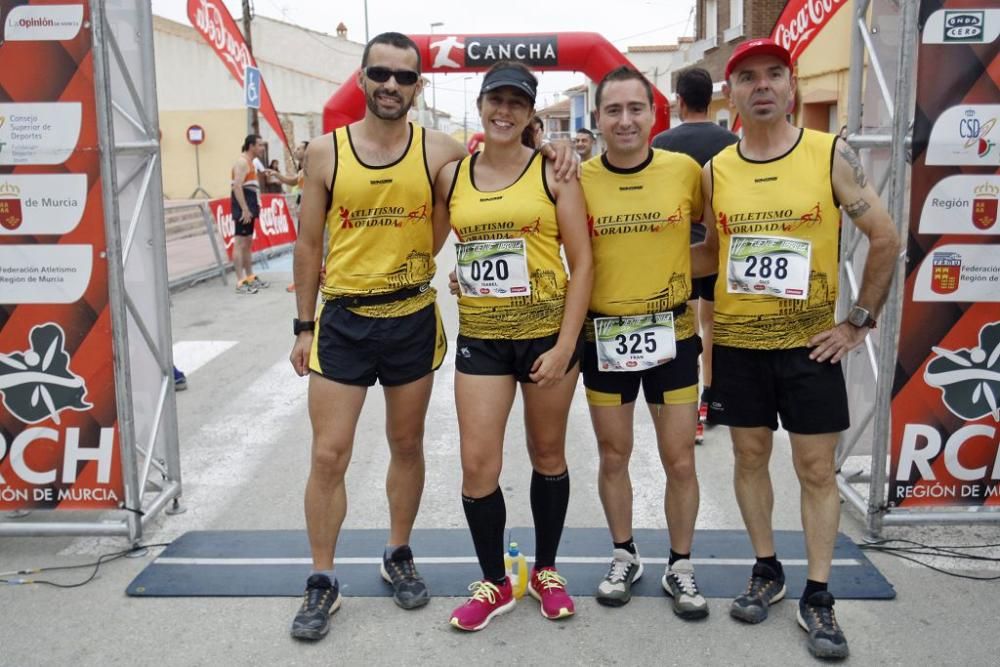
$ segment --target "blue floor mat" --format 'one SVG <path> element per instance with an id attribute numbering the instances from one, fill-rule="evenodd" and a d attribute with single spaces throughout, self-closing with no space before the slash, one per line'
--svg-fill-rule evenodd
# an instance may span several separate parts
<path id="1" fill-rule="evenodd" d="M 305 531 L 194 531 L 179 537 L 133 580 L 126 591 L 129 596 L 149 597 L 222 596 L 233 597 L 299 597 L 310 569 L 309 547 Z M 468 531 L 463 529 L 414 530 L 411 542 L 418 568 L 433 595 L 455 597 L 466 596 L 468 584 L 481 577 Z M 744 590 L 754 559 L 746 532 L 735 530 L 697 530 L 693 558 L 700 588 L 706 597 L 732 598 Z M 385 530 L 343 530 L 337 556 L 336 572 L 345 595 L 358 597 L 389 596 L 390 590 L 379 575 L 379 565 L 387 534 Z M 563 534 L 557 561 L 559 572 L 567 579 L 569 593 L 578 596 L 591 596 L 610 563 L 611 544 L 607 529 L 567 528 Z M 829 589 L 840 599 L 893 599 L 896 591 L 855 544 L 842 534 L 838 534 Z M 660 580 L 668 551 L 666 531 L 636 530 L 634 536 L 645 566 L 645 574 L 633 589 L 633 596 L 663 596 Z M 785 568 L 789 596 L 799 597 L 806 578 L 804 540 L 800 531 L 775 531 L 776 550 Z M 511 528 L 510 533 L 530 560 L 534 550 L 534 534 L 531 528 Z"/>

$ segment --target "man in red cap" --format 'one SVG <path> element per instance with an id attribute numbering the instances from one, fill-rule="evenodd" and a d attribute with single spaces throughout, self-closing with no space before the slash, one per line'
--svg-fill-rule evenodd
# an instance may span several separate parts
<path id="1" fill-rule="evenodd" d="M 808 561 L 807 581 L 799 603 L 798 622 L 808 633 L 809 652 L 820 658 L 845 658 L 849 647 L 833 612 L 834 598 L 827 588 L 840 511 L 835 472 L 835 451 L 840 432 L 849 427 L 846 388 L 839 361 L 864 341 L 887 295 L 900 245 L 892 221 L 866 177 L 856 152 L 835 135 L 799 128 L 789 121 L 796 85 L 789 52 L 768 38 L 740 43 L 727 63 L 723 91 L 743 121 L 744 138 L 720 152 L 705 166 L 702 176 L 706 221 L 710 220 L 705 243 L 692 251 L 695 276 L 718 272 L 714 328 L 714 374 L 709 419 L 730 427 L 735 455 L 734 483 L 737 500 L 757 558 L 747 588 L 731 605 L 731 616 L 752 624 L 766 619 L 769 605 L 785 597 L 785 576 L 775 551 L 772 526 L 773 492 L 768 468 L 778 417 L 789 434 L 794 465 L 801 487 L 801 511 Z M 844 320 L 836 321 L 841 209 L 870 240 L 859 296 Z"/>

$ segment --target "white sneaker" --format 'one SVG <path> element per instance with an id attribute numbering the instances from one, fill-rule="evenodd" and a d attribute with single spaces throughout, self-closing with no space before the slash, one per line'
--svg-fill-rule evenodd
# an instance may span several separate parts
<path id="1" fill-rule="evenodd" d="M 607 574 L 598 587 L 596 598 L 597 602 L 603 605 L 619 607 L 629 603 L 631 596 L 631 588 L 634 582 L 640 578 L 643 572 L 643 567 L 638 554 L 631 554 L 628 550 L 616 548 L 613 552 L 613 558 Z"/>
<path id="2" fill-rule="evenodd" d="M 667 567 L 661 583 L 665 591 L 672 599 L 673 613 L 686 620 L 693 620 L 708 617 L 709 611 L 706 599 L 700 594 L 695 579 L 693 565 L 689 559 L 680 559 L 671 566 Z"/>

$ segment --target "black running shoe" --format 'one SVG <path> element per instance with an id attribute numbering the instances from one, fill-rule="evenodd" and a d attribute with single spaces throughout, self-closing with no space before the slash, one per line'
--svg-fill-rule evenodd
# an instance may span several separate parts
<path id="1" fill-rule="evenodd" d="M 329 617 L 341 607 L 341 600 L 338 581 L 331 582 L 327 576 L 322 574 L 313 574 L 307 581 L 303 602 L 293 621 L 291 632 L 292 637 L 305 640 L 318 640 L 324 637 L 329 631 Z"/>
<path id="2" fill-rule="evenodd" d="M 809 596 L 808 600 L 800 601 L 797 617 L 798 623 L 808 634 L 808 649 L 814 657 L 824 659 L 843 659 L 848 657 L 849 653 L 848 644 L 844 634 L 836 619 L 833 607 L 835 603 L 833 595 L 826 591 L 818 591 Z"/>
<path id="3" fill-rule="evenodd" d="M 413 559 L 412 552 L 408 544 L 396 548 L 391 554 L 384 554 L 381 569 L 381 577 L 393 587 L 393 598 L 396 604 L 404 609 L 414 609 L 426 605 L 429 601 L 429 595 L 428 590 L 421 576 L 417 573 Z"/>
<path id="4" fill-rule="evenodd" d="M 767 618 L 769 605 L 782 600 L 786 594 L 785 579 L 783 571 L 777 572 L 763 563 L 755 563 L 747 590 L 733 601 L 730 608 L 730 613 L 734 618 L 749 623 L 759 623 Z"/>

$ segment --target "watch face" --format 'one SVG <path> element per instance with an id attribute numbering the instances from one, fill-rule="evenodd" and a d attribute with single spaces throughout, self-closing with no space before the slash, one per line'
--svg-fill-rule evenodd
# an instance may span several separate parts
<path id="1" fill-rule="evenodd" d="M 866 309 L 859 307 L 853 307 L 848 316 L 848 320 L 852 325 L 860 327 L 865 326 L 869 320 L 870 314 Z"/>

